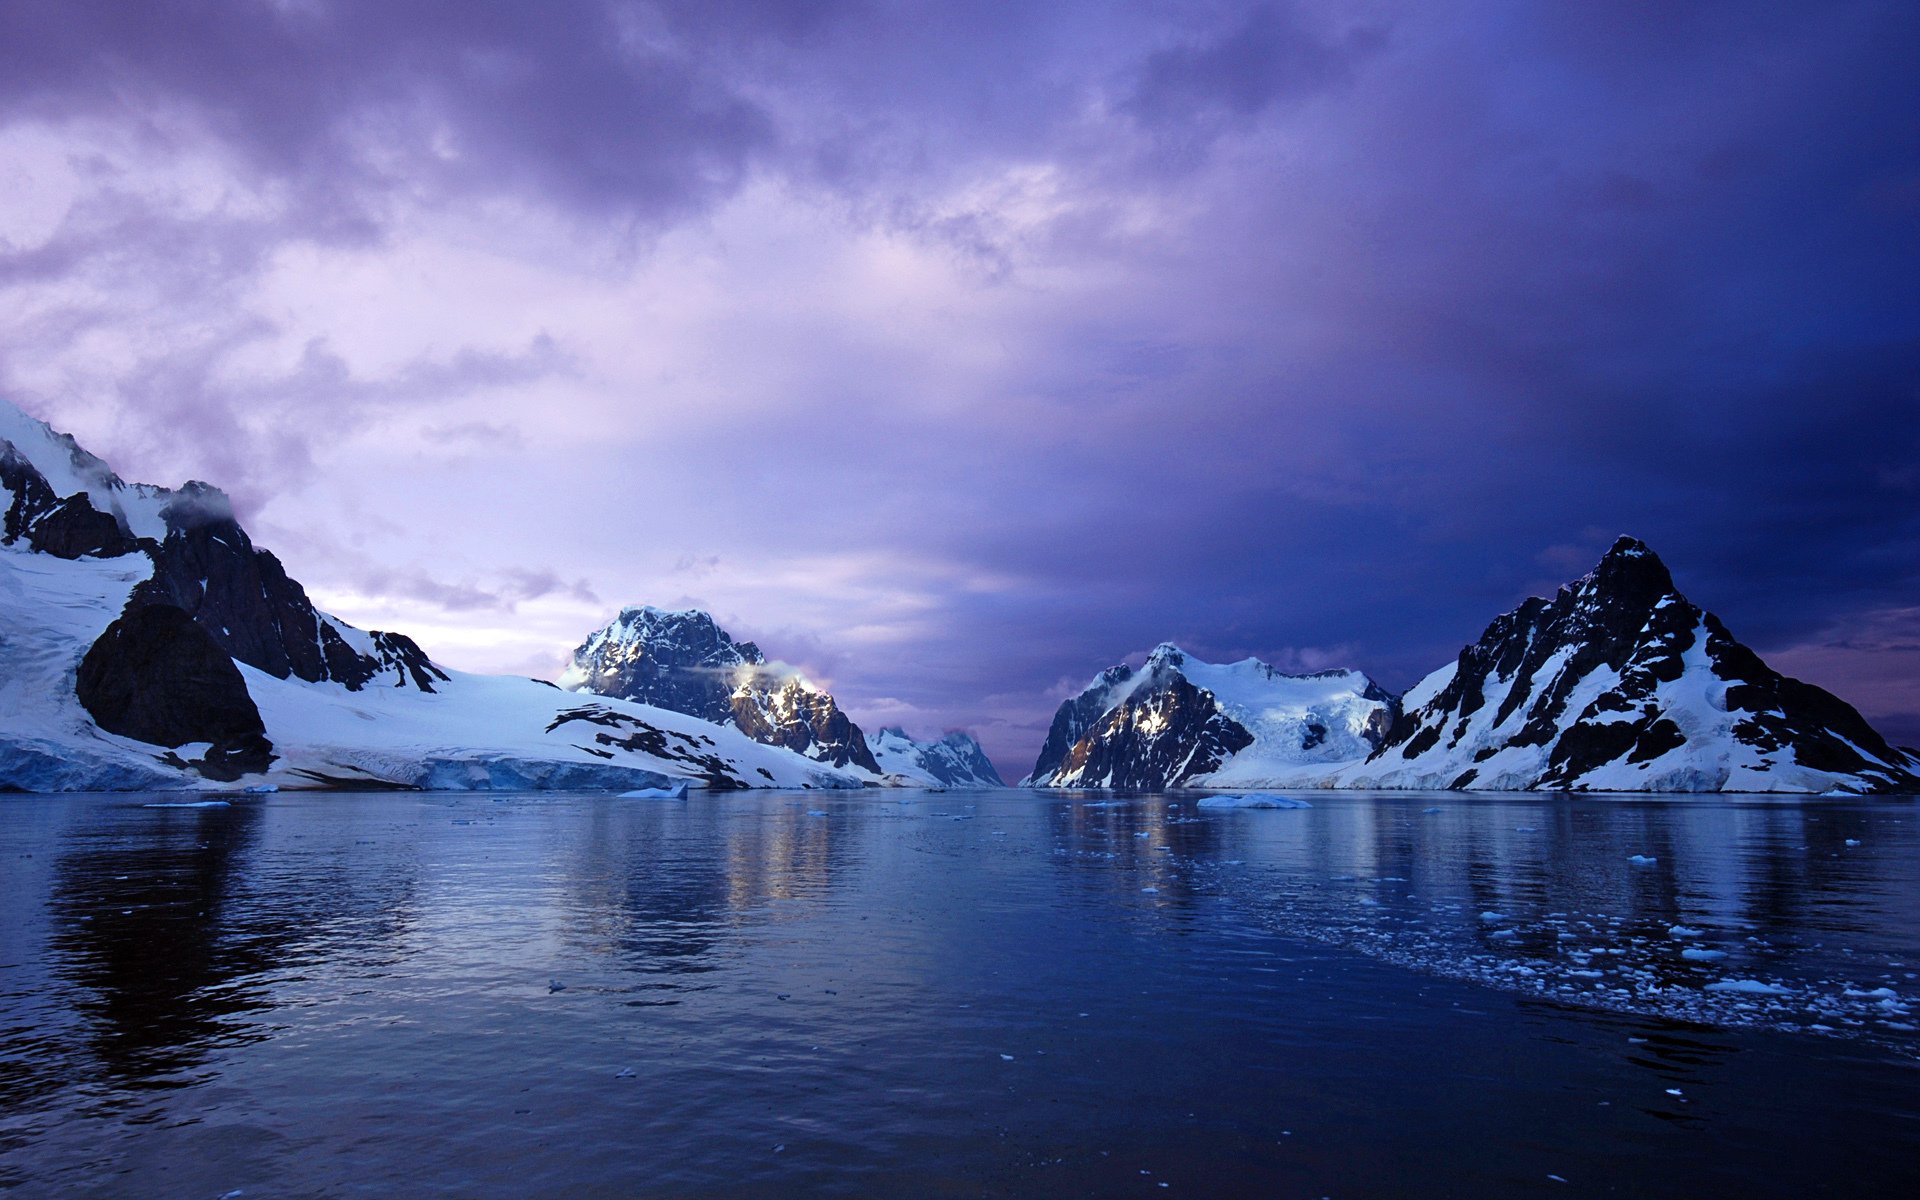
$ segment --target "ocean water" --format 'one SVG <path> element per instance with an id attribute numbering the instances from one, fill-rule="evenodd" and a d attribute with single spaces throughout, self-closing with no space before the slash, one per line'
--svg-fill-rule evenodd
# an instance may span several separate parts
<path id="1" fill-rule="evenodd" d="M 215 807 L 155 807 L 179 796 L 0 797 L 0 1191 L 24 1197 L 682 1196 L 1912 1196 L 1920 1186 L 1920 805 L 1914 801 L 1314 795 L 1310 810 L 1203 810 L 1193 797 L 863 791 L 855 794 L 737 793 L 667 802 L 595 795 L 277 794 Z"/>

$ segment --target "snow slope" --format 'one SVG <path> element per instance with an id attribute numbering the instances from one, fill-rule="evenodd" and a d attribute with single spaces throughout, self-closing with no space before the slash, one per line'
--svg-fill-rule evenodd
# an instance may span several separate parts
<path id="1" fill-rule="evenodd" d="M 1622 537 L 1593 570 L 1548 599 L 1535 598 L 1495 620 L 1455 663 L 1431 675 L 1403 698 L 1403 716 L 1379 753 L 1323 782 L 1349 787 L 1666 792 L 1876 792 L 1920 790 L 1920 763 L 1885 742 L 1851 707 L 1821 689 L 1781 676 L 1732 637 L 1719 620 L 1679 594 L 1666 567 L 1642 542 Z"/>
<path id="2" fill-rule="evenodd" d="M 1100 674 L 1084 693 L 1062 704 L 1028 785 L 1040 787 L 1221 787 L 1300 786 L 1370 754 L 1387 732 L 1396 711 L 1394 698 L 1358 671 L 1332 671 L 1294 676 L 1253 658 L 1230 664 L 1209 664 L 1169 643 L 1154 648 L 1138 672 L 1121 665 Z"/>
<path id="3" fill-rule="evenodd" d="M 582 696 L 536 680 L 449 672 L 400 635 L 363 631 L 313 608 L 271 555 L 253 547 L 216 490 L 195 484 L 176 490 L 126 484 L 67 437 L 0 401 L 0 508 L 9 518 L 0 546 L 0 790 L 104 790 L 208 787 L 204 743 L 158 744 L 104 731 L 81 697 L 78 676 L 90 649 L 130 611 L 192 606 L 197 637 L 231 655 L 245 689 L 234 700 L 257 709 L 271 748 L 271 762 L 226 786 L 623 789 L 670 786 L 682 779 L 704 787 L 859 787 L 872 781 L 686 714 L 612 698 Z M 163 704 L 180 681 L 139 676 L 136 653 L 129 682 L 149 701 Z"/>
<path id="4" fill-rule="evenodd" d="M 953 731 L 934 741 L 916 741 L 899 727 L 886 727 L 868 739 L 868 744 L 884 774 L 927 787 L 994 788 L 1005 786 L 977 740 L 965 732 Z"/>

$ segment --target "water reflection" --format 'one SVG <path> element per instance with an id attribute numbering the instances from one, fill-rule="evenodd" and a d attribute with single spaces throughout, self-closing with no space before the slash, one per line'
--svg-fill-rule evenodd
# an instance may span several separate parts
<path id="1" fill-rule="evenodd" d="M 1074 875 L 1091 874 L 1115 889 L 1141 884 L 1176 905 L 1208 893 L 1230 897 L 1274 931 L 1358 948 L 1395 962 L 1559 999 L 1713 1022 L 1800 1027 L 1824 1033 L 1861 1034 L 1912 1047 L 1920 988 L 1920 867 L 1911 802 L 1647 801 L 1339 795 L 1306 810 L 1193 810 L 1190 797 L 1070 797 L 1054 815 L 1058 864 Z"/>
<path id="2" fill-rule="evenodd" d="M 792 801 L 767 811 L 716 804 L 661 803 L 644 806 L 599 806 L 592 811 L 578 847 L 567 851 L 571 940 L 577 948 L 617 956 L 627 969 L 644 973 L 695 974 L 715 969 L 712 953 L 729 933 L 746 922 L 780 921 L 783 904 L 823 901 L 859 860 L 858 842 L 870 819 L 859 810 L 828 812 Z"/>

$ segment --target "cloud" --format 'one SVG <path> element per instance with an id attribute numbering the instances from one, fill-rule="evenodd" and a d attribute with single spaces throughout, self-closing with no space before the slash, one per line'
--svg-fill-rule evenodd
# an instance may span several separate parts
<path id="1" fill-rule="evenodd" d="M 1119 110 L 1145 126 L 1189 134 L 1251 120 L 1276 104 L 1295 100 L 1350 80 L 1357 66 L 1387 43 L 1387 33 L 1378 27 L 1363 27 L 1328 36 L 1310 29 L 1294 6 L 1257 5 L 1230 28 L 1212 38 L 1152 51 L 1141 63 Z"/>
<path id="2" fill-rule="evenodd" d="M 1355 665 L 1398 688 L 1448 659 L 1495 614 L 1582 572 L 1615 533 L 1648 538 L 1694 598 L 1845 697 L 1876 695 L 1875 657 L 1843 631 L 1909 605 L 1920 584 L 1916 159 L 1920 18 L 1911 5 L 1481 6 L 1194 3 L 1170 6 L 773 3 L 479 6 L 311 0 L 293 4 L 139 6 L 22 2 L 0 11 L 0 386 L 140 479 L 201 475 L 232 490 L 253 531 L 350 618 L 417 631 L 456 666 L 524 665 L 569 648 L 612 601 L 686 597 L 832 685 L 848 709 L 977 728 L 1002 766 L 1030 760 L 1064 680 L 1172 636 L 1209 655 Z"/>

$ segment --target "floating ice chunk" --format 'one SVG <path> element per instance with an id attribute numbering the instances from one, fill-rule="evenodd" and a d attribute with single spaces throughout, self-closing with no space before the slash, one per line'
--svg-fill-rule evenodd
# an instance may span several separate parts
<path id="1" fill-rule="evenodd" d="M 1681 957 L 1685 960 L 1700 962 L 1706 962 L 1717 961 L 1726 957 L 1726 953 L 1720 950 L 1689 947 L 1681 951 Z"/>
<path id="2" fill-rule="evenodd" d="M 1705 931 L 1701 929 L 1678 924 L 1669 927 L 1668 932 L 1671 937 L 1678 938 L 1688 938 L 1702 936 Z"/>
<path id="3" fill-rule="evenodd" d="M 1497 922 L 1506 919 L 1504 914 L 1500 912 L 1492 910 L 1488 910 L 1479 914 L 1479 919 L 1484 922 Z"/>
<path id="4" fill-rule="evenodd" d="M 823 810 L 807 810 L 806 815 L 810 817 L 826 817 L 830 814 Z"/>
<path id="5" fill-rule="evenodd" d="M 1442 807 L 1438 806 L 1433 806 L 1422 809 L 1423 814 L 1438 814 L 1444 811 Z"/>
<path id="6" fill-rule="evenodd" d="M 1269 809 L 1309 809 L 1313 806 L 1305 800 L 1268 793 L 1250 793 L 1238 796 L 1226 795 L 1205 797 L 1198 801 L 1198 808 L 1246 808 Z"/>
<path id="7" fill-rule="evenodd" d="M 620 793 L 621 798 L 652 799 L 687 799 L 689 787 L 688 781 L 681 780 L 665 788 L 641 788 Z"/>
<path id="8" fill-rule="evenodd" d="M 201 800 L 193 801 L 157 802 L 142 804 L 142 808 L 201 808 L 230 807 L 230 802 L 225 800 Z"/>
<path id="9" fill-rule="evenodd" d="M 562 982 L 556 979 L 550 979 L 548 986 L 550 994 L 557 993 L 566 990 L 566 985 Z"/>
<path id="10" fill-rule="evenodd" d="M 621 1079 L 635 1078 L 637 1073 L 633 1067 L 625 1067 L 616 1072 L 614 1078 Z"/>
<path id="11" fill-rule="evenodd" d="M 1004 1061 L 1010 1062 L 1014 1060 L 1014 1055 L 1002 1053 L 998 1056 Z"/>
<path id="12" fill-rule="evenodd" d="M 1791 994 L 1787 989 L 1758 980 L 1745 979 L 1741 980 L 1723 980 L 1705 985 L 1705 991 L 1728 992 L 1754 995 L 1783 996 Z"/>
<path id="13" fill-rule="evenodd" d="M 1844 844 L 1848 847 L 1858 847 L 1861 843 L 1859 839 L 1850 838 L 1845 840 Z"/>
<path id="14" fill-rule="evenodd" d="M 1639 854 L 1635 854 L 1630 856 L 1628 861 L 1636 865 L 1651 865 L 1658 861 L 1657 857 Z"/>
<path id="15" fill-rule="evenodd" d="M 1143 886 L 1140 890 L 1144 893 L 1157 894 L 1159 890 L 1156 886 Z"/>

